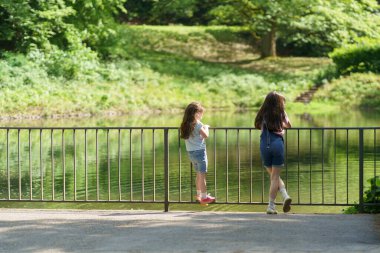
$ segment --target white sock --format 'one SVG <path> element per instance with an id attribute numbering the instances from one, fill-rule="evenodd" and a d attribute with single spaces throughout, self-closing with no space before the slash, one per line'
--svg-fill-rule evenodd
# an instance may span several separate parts
<path id="1" fill-rule="evenodd" d="M 199 190 L 197 190 L 197 195 L 200 196 L 201 195 L 201 191 Z"/>
<path id="2" fill-rule="evenodd" d="M 269 198 L 269 202 L 268 206 L 272 208 L 276 207 L 275 206 L 275 199 Z"/>
<path id="3" fill-rule="evenodd" d="M 202 193 L 200 194 L 202 199 L 205 199 L 207 197 L 207 193 Z"/>
<path id="4" fill-rule="evenodd" d="M 286 187 L 282 187 L 282 189 L 281 187 L 279 191 L 282 195 L 283 199 L 289 198 L 289 196 L 285 188 Z"/>

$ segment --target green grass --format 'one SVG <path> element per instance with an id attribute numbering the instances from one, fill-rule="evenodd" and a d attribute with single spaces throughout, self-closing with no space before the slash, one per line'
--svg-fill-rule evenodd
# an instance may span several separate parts
<path id="1" fill-rule="evenodd" d="M 299 107 L 308 108 L 291 102 L 301 93 L 320 81 L 332 64 L 328 58 L 283 57 L 260 59 L 247 28 L 231 27 L 133 26 L 121 25 L 117 30 L 117 35 L 113 41 L 108 41 L 109 45 L 106 49 L 111 56 L 96 63 L 91 55 L 88 61 L 83 61 L 84 66 L 80 65 L 72 54 L 69 62 L 76 62 L 78 66 L 73 70 L 66 63 L 65 67 L 77 74 L 71 79 L 65 76 L 54 76 L 48 73 L 60 66 L 60 59 L 55 59 L 50 66 L 49 59 L 43 61 L 37 57 L 45 57 L 38 54 L 33 57 L 13 54 L 0 58 L 0 96 L 3 98 L 0 103 L 0 112 L 2 116 L 16 116 L 34 115 L 47 117 L 58 114 L 81 115 L 94 115 L 114 113 L 128 113 L 134 111 L 170 111 L 184 108 L 191 100 L 201 101 L 208 109 L 258 108 L 269 91 L 276 90 L 286 95 L 289 107 L 297 111 Z M 317 99 L 317 103 L 312 103 L 313 109 L 319 109 L 321 104 L 326 111 L 325 100 Z M 337 105 L 331 101 L 328 110 Z M 65 73 L 64 69 L 56 73 Z M 79 57 L 86 57 L 86 52 Z M 83 72 L 76 71 L 83 68 Z"/>
<path id="2" fill-rule="evenodd" d="M 315 98 L 312 104 L 316 106 L 321 103 L 327 103 L 331 106 L 334 106 L 340 109 L 343 108 L 354 108 L 376 110 L 380 110 L 380 75 L 372 73 L 357 73 L 346 76 L 343 76 L 338 79 L 333 80 L 327 84 L 315 94 Z"/>

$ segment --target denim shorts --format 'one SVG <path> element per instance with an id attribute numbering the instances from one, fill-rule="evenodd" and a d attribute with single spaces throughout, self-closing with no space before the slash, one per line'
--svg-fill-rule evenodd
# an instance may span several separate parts
<path id="1" fill-rule="evenodd" d="M 188 154 L 191 161 L 193 165 L 195 171 L 201 173 L 207 173 L 207 169 L 208 163 L 206 151 L 205 149 L 201 149 L 203 150 L 188 151 Z"/>
<path id="2" fill-rule="evenodd" d="M 284 165 L 284 142 L 283 137 L 277 134 L 272 133 L 265 129 L 264 128 L 260 138 L 260 152 L 264 167 L 269 168 L 273 167 L 282 168 Z"/>

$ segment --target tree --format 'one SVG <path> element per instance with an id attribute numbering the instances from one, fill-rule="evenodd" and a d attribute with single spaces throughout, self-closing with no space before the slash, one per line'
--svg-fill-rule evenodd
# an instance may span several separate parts
<path id="1" fill-rule="evenodd" d="M 48 50 L 52 45 L 64 50 L 69 50 L 88 45 L 95 47 L 107 36 L 112 32 L 112 26 L 115 22 L 115 18 L 120 11 L 125 11 L 123 5 L 126 0 L 55 0 L 49 1 L 27 0 L 0 0 L 0 45 L 4 45 L 5 49 L 12 50 L 25 51 L 31 46 L 37 47 L 41 49 Z"/>
<path id="2" fill-rule="evenodd" d="M 147 24 L 151 16 L 151 12 L 156 1 L 152 0 L 141 0 L 139 1 L 127 1 L 124 6 L 128 11 L 122 15 L 121 20 L 136 24 Z"/>
<path id="3" fill-rule="evenodd" d="M 261 57 L 276 56 L 276 42 L 279 37 L 283 37 L 285 43 L 305 44 L 310 43 L 326 47 L 333 48 L 339 46 L 342 42 L 352 40 L 357 36 L 380 37 L 379 32 L 380 18 L 378 14 L 379 6 L 375 0 L 363 0 L 359 1 L 353 0 L 333 0 L 329 1 L 319 0 L 311 0 L 309 1 L 297 0 L 225 0 L 239 12 L 245 24 L 249 26 L 254 36 L 261 39 Z"/>
<path id="4" fill-rule="evenodd" d="M 126 2 L 125 7 L 128 11 L 122 18 L 128 22 L 140 24 L 156 24 L 165 25 L 173 23 L 175 24 L 194 25 L 206 25 L 214 18 L 209 13 L 209 11 L 221 4 L 221 0 L 144 0 L 134 1 L 130 0 Z"/>

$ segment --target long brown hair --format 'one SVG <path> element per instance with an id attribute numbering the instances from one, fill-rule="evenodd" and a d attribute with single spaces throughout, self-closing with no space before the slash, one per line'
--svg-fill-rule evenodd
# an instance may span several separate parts
<path id="1" fill-rule="evenodd" d="M 186 107 L 182 122 L 180 128 L 181 139 L 182 138 L 187 140 L 190 136 L 195 127 L 196 122 L 195 115 L 196 113 L 200 112 L 204 112 L 204 109 L 199 102 L 192 102 Z"/>
<path id="2" fill-rule="evenodd" d="M 274 132 L 281 131 L 283 128 L 283 123 L 285 119 L 285 97 L 282 95 L 272 90 L 266 97 L 259 111 L 256 116 L 255 121 L 255 128 L 261 129 L 265 119 L 266 126 L 268 130 Z"/>

